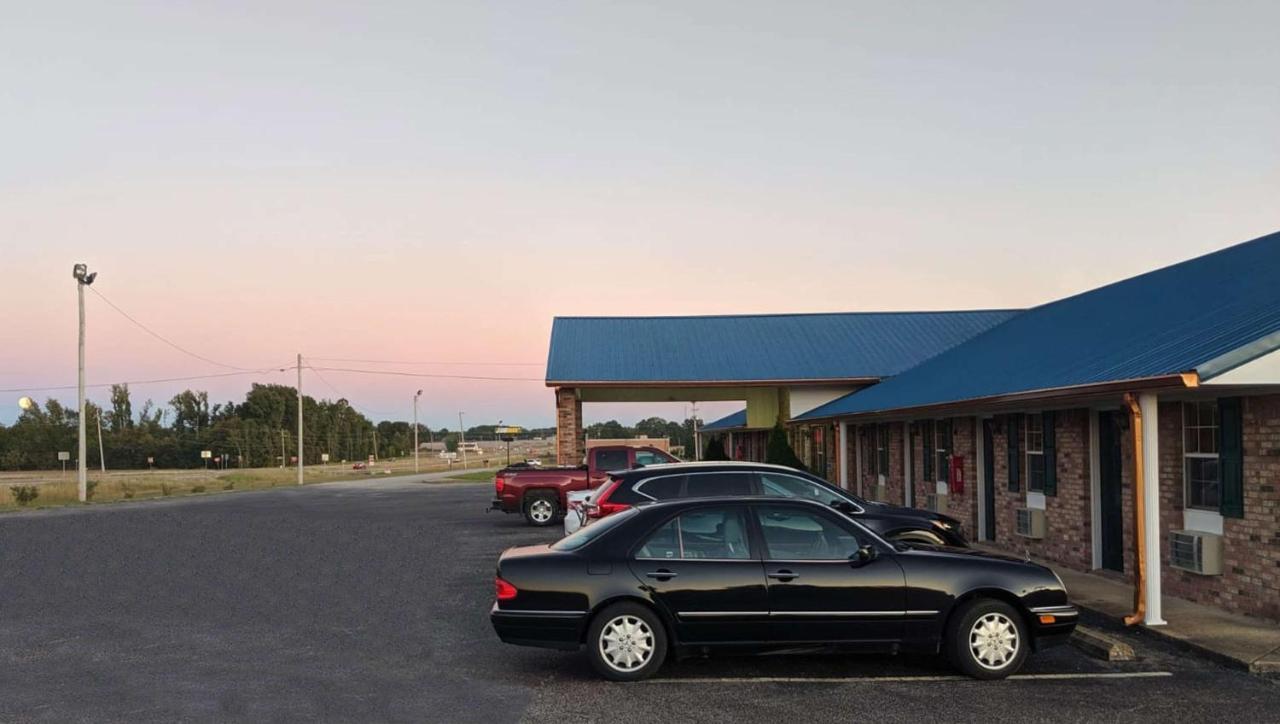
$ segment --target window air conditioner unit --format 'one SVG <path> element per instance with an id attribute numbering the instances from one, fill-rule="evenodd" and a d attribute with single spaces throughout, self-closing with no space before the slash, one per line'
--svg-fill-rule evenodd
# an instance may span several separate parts
<path id="1" fill-rule="evenodd" d="M 934 512 L 943 513 L 947 512 L 948 498 L 947 494 L 934 494 L 926 494 L 926 509 Z"/>
<path id="2" fill-rule="evenodd" d="M 1016 513 L 1016 533 L 1020 536 L 1033 539 L 1041 539 L 1045 537 L 1046 526 L 1044 510 L 1029 508 L 1017 508 Z"/>
<path id="3" fill-rule="evenodd" d="M 1174 568 L 1203 575 L 1221 575 L 1223 571 L 1223 537 L 1214 534 L 1195 531 L 1180 530 L 1169 532 L 1170 565 Z"/>

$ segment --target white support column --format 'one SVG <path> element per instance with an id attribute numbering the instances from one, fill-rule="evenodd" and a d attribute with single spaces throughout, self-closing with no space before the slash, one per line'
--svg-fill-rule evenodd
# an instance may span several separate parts
<path id="1" fill-rule="evenodd" d="M 848 438 L 849 427 L 847 422 L 842 421 L 838 423 L 838 443 L 837 447 L 839 458 L 839 486 L 846 491 L 849 487 Z"/>
<path id="2" fill-rule="evenodd" d="M 1160 518 L 1160 465 L 1158 435 L 1159 426 L 1157 396 L 1152 393 L 1143 393 L 1138 397 L 1143 426 L 1144 509 L 1146 576 L 1145 626 L 1165 625 L 1166 621 L 1162 617 L 1162 598 L 1161 591 L 1162 575 L 1161 552 L 1163 539 Z"/>

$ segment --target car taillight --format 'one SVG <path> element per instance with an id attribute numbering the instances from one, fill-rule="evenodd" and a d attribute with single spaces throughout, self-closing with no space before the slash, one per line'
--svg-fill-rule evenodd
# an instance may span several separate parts
<path id="1" fill-rule="evenodd" d="M 496 600 L 501 601 L 505 601 L 513 599 L 517 596 L 518 592 L 515 586 L 499 577 L 495 577 Z"/>
<path id="2" fill-rule="evenodd" d="M 505 480 L 503 476 L 499 475 L 495 475 L 494 481 L 496 492 L 499 496 L 503 493 L 505 485 Z"/>
<path id="3" fill-rule="evenodd" d="M 613 480 L 605 485 L 598 495 L 594 496 L 594 500 L 586 509 L 587 518 L 599 519 L 627 509 L 632 506 L 626 504 L 609 502 L 609 498 L 621 484 L 621 480 Z"/>

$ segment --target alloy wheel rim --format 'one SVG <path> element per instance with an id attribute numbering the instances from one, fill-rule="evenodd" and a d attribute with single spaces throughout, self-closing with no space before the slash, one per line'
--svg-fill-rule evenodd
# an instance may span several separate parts
<path id="1" fill-rule="evenodd" d="M 598 643 L 600 652 L 605 663 L 615 670 L 626 673 L 636 671 L 648 663 L 652 656 L 655 642 L 653 632 L 645 621 L 635 616 L 623 615 L 611 619 L 602 629 Z"/>
<path id="2" fill-rule="evenodd" d="M 1013 621 L 1003 614 L 994 612 L 983 615 L 975 622 L 969 633 L 969 644 L 973 658 L 982 667 L 989 670 L 999 670 L 1008 666 L 1017 655 L 1020 643 L 1017 628 Z"/>
<path id="3" fill-rule="evenodd" d="M 537 500 L 532 503 L 530 507 L 531 517 L 538 522 L 545 522 L 551 519 L 553 511 L 550 503 L 545 500 Z"/>

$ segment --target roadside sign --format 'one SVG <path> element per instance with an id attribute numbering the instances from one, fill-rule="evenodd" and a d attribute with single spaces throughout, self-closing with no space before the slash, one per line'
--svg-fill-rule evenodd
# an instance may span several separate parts
<path id="1" fill-rule="evenodd" d="M 148 455 L 147 460 L 148 465 L 150 465 L 154 464 L 154 457 Z"/>
<path id="2" fill-rule="evenodd" d="M 298 460 L 297 456 L 290 456 L 290 463 L 292 464 L 296 464 Z"/>
<path id="3" fill-rule="evenodd" d="M 202 459 L 208 459 L 212 458 L 212 452 L 209 450 L 203 450 L 199 453 Z"/>
<path id="4" fill-rule="evenodd" d="M 221 456 L 216 456 L 212 458 L 215 463 L 217 463 L 221 461 Z"/>
<path id="5" fill-rule="evenodd" d="M 330 456 L 328 453 L 322 453 L 321 456 L 321 461 L 325 463 L 329 462 Z"/>
<path id="6" fill-rule="evenodd" d="M 70 451 L 60 451 L 57 453 L 59 461 L 70 461 Z"/>
<path id="7" fill-rule="evenodd" d="M 371 454 L 368 457 L 368 463 L 374 463 L 375 461 L 375 456 Z"/>

